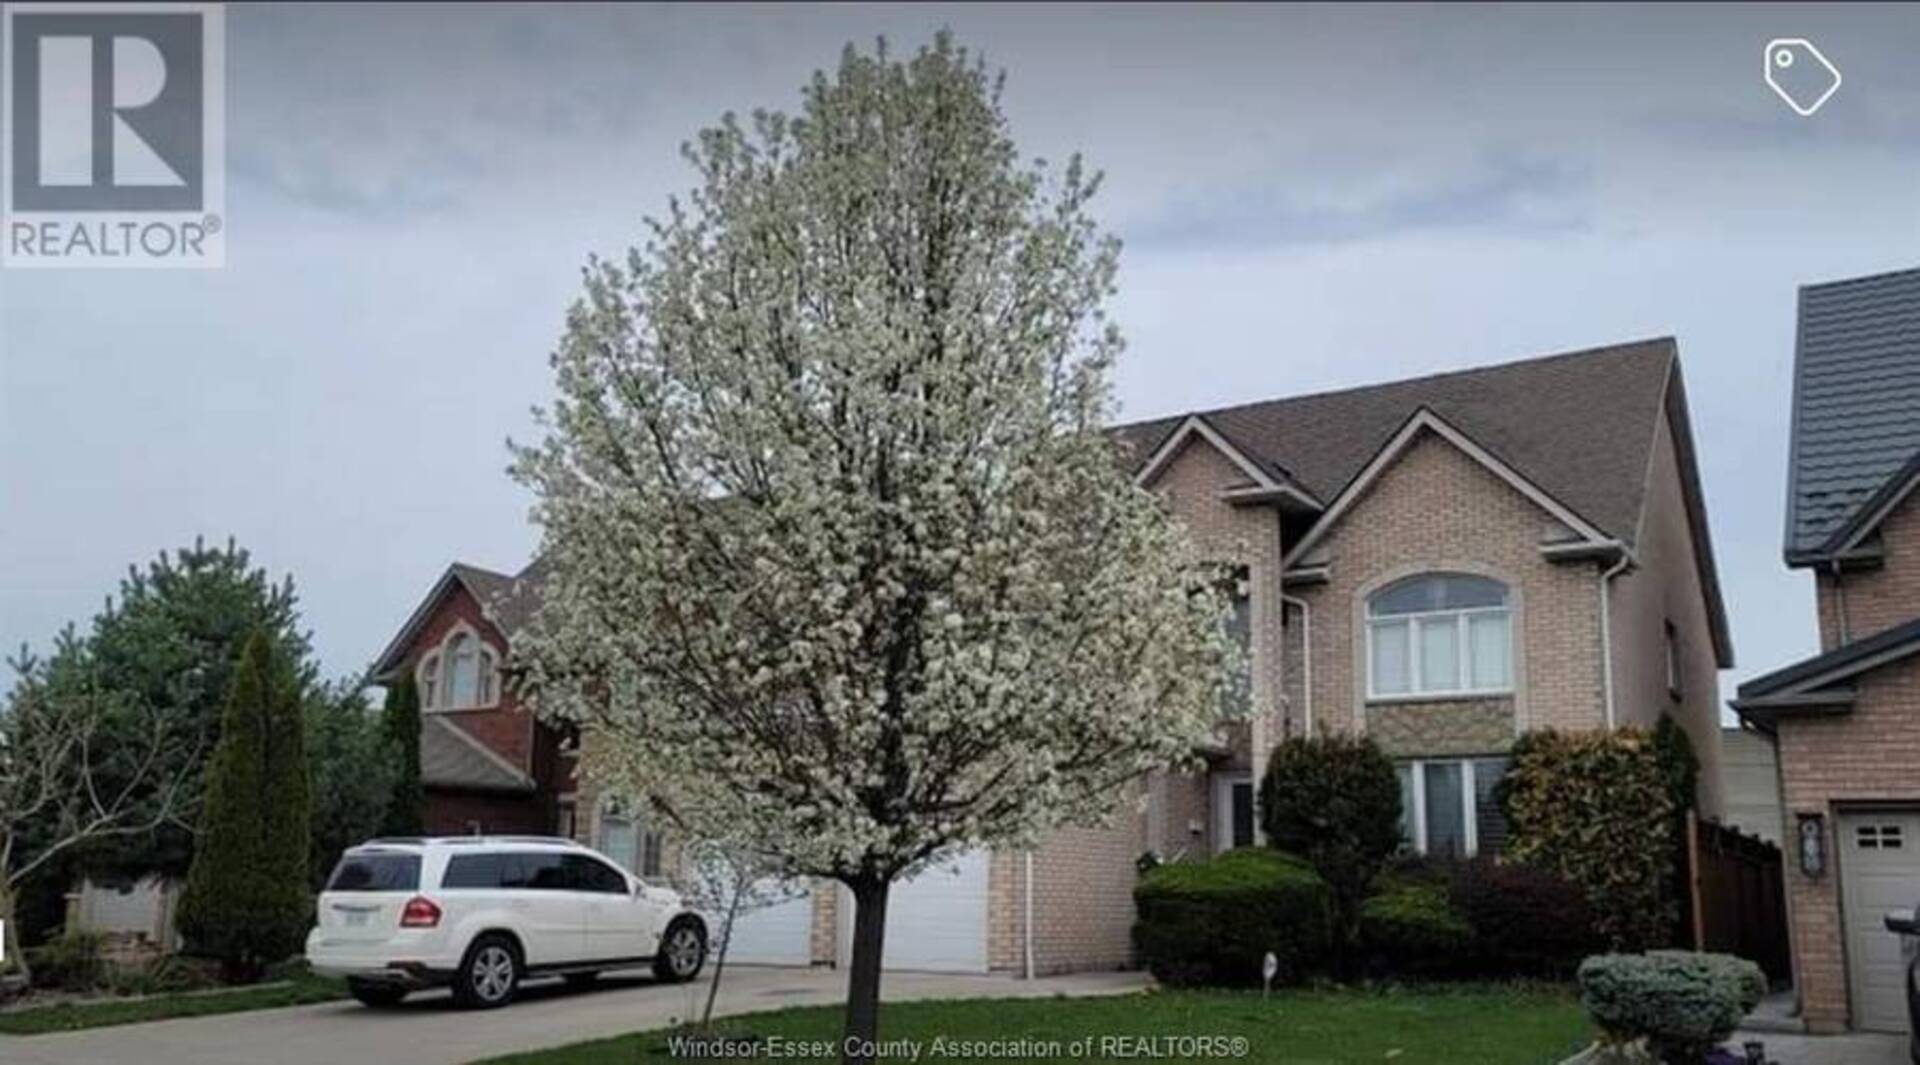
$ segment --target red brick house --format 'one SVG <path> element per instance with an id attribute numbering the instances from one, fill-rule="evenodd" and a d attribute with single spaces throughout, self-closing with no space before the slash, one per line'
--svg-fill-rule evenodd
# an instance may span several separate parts
<path id="1" fill-rule="evenodd" d="M 421 768 L 426 797 L 426 830 L 432 834 L 501 833 L 572 834 L 573 746 L 568 735 L 537 720 L 522 707 L 502 671 L 512 635 L 531 616 L 539 575 L 533 571 L 512 577 L 456 562 L 441 576 L 382 653 L 372 672 L 376 681 L 389 686 L 406 676 L 415 679 L 422 709 Z"/>
<path id="2" fill-rule="evenodd" d="M 1741 685 L 1732 707 L 1777 745 L 1794 976 L 1807 1028 L 1907 1031 L 1906 965 L 1899 940 L 1884 929 L 1884 915 L 1920 904 L 1920 490 L 1920 269 L 1806 286 L 1800 291 L 1785 546 L 1786 563 L 1814 575 L 1821 653 Z"/>

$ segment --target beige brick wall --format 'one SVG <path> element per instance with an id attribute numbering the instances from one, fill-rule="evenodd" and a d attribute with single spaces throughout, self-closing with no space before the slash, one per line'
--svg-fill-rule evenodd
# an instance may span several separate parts
<path id="1" fill-rule="evenodd" d="M 812 885 L 812 923 L 810 931 L 810 960 L 813 965 L 837 966 L 839 962 L 838 918 L 841 910 L 841 891 L 837 881 L 818 879 Z"/>
<path id="2" fill-rule="evenodd" d="M 1280 596 L 1281 531 L 1275 511 L 1267 506 L 1234 506 L 1218 498 L 1224 489 L 1248 484 L 1247 475 L 1209 443 L 1193 437 L 1161 471 L 1151 487 L 1165 497 L 1203 554 L 1209 560 L 1247 568 L 1251 617 L 1249 640 L 1252 678 L 1251 715 L 1261 717 L 1267 747 L 1277 740 L 1283 729 L 1280 692 L 1282 677 L 1281 649 L 1283 629 Z M 1247 739 L 1240 739 L 1240 755 L 1245 758 Z"/>
<path id="3" fill-rule="evenodd" d="M 1598 612 L 1598 567 L 1591 563 L 1553 563 L 1538 549 L 1551 520 L 1534 503 L 1446 441 L 1428 432 L 1385 471 L 1315 551 L 1330 563 L 1328 581 L 1293 591 L 1312 607 L 1313 707 L 1315 730 L 1368 728 L 1364 670 L 1365 598 L 1394 580 L 1424 572 L 1447 571 L 1480 574 L 1507 583 L 1514 609 L 1513 732 L 1533 728 L 1591 729 L 1603 725 Z"/>
<path id="4" fill-rule="evenodd" d="M 1506 750 L 1516 736 L 1512 698 L 1484 698 L 1467 700 L 1425 700 L 1384 703 L 1370 707 L 1367 712 L 1367 732 L 1390 757 L 1481 754 Z"/>
<path id="5" fill-rule="evenodd" d="M 1783 835 L 1790 841 L 1797 838 L 1797 814 L 1820 814 L 1826 818 L 1829 858 L 1839 853 L 1833 834 L 1839 809 L 1850 803 L 1893 802 L 1920 804 L 1920 688 L 1920 658 L 1908 658 L 1860 677 L 1855 709 L 1846 716 L 1787 718 L 1778 727 L 1778 747 L 1782 769 Z M 1810 1028 L 1836 1030 L 1848 1024 L 1846 964 L 1838 868 L 1817 879 L 1805 876 L 1790 855 L 1786 877 L 1794 949 L 1795 981 Z"/>
<path id="6" fill-rule="evenodd" d="M 1862 639 L 1920 616 L 1920 490 L 1914 491 L 1882 521 L 1879 532 L 1884 562 L 1877 568 L 1846 572 L 1838 577 L 1828 573 L 1817 574 L 1817 597 L 1823 650 Z"/>
<path id="7" fill-rule="evenodd" d="M 1669 714 L 1686 732 L 1701 763 L 1698 803 L 1703 818 L 1721 817 L 1725 807 L 1721 751 L 1718 670 L 1700 572 L 1695 560 L 1671 426 L 1663 416 L 1655 440 L 1648 472 L 1647 498 L 1635 544 L 1637 566 L 1614 579 L 1611 590 L 1616 723 L 1652 727 L 1662 714 Z M 1673 623 L 1678 637 L 1681 683 L 1678 696 L 1670 690 L 1667 673 L 1666 624 Z"/>

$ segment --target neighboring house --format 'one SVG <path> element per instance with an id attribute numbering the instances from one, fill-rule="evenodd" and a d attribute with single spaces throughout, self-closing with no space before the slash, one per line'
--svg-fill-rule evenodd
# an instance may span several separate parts
<path id="1" fill-rule="evenodd" d="M 1814 573 L 1821 653 L 1741 685 L 1733 707 L 1748 723 L 1774 736 L 1779 758 L 1794 974 L 1804 1019 L 1810 1029 L 1907 1030 L 1902 944 L 1882 926 L 1883 914 L 1920 903 L 1920 492 L 1920 269 L 1804 287 L 1800 292 L 1785 547 L 1786 563 Z"/>
<path id="2" fill-rule="evenodd" d="M 422 714 L 421 771 L 426 798 L 425 829 L 432 834 L 522 833 L 573 834 L 573 745 L 562 731 L 540 722 L 523 707 L 502 674 L 510 638 L 532 615 L 539 578 L 537 567 L 512 577 L 456 562 L 438 580 L 374 664 L 373 679 L 389 686 L 408 676 L 416 682 Z"/>
<path id="3" fill-rule="evenodd" d="M 1497 852 L 1505 830 L 1489 795 L 1514 738 L 1528 729 L 1650 725 L 1668 713 L 1689 732 L 1702 763 L 1702 813 L 1721 815 L 1717 670 L 1732 663 L 1674 342 L 1661 339 L 1365 388 L 1264 402 L 1119 427 L 1115 434 L 1137 483 L 1163 495 L 1211 559 L 1238 572 L 1235 628 L 1248 649 L 1248 674 L 1203 755 L 1204 771 L 1154 776 L 1117 804 L 1105 826 L 1059 831 L 1031 852 L 973 852 L 896 887 L 889 901 L 886 965 L 906 969 L 1051 973 L 1129 965 L 1136 859 L 1149 849 L 1169 858 L 1198 857 L 1256 840 L 1254 782 L 1272 745 L 1290 734 L 1355 729 L 1376 738 L 1400 768 L 1410 845 L 1429 854 Z M 851 899 L 828 884 L 752 918 L 736 940 L 743 960 L 835 964 L 849 957 Z M 444 637 L 431 637 L 403 659 L 409 669 Z"/>
<path id="4" fill-rule="evenodd" d="M 1779 768 L 1773 737 L 1752 728 L 1732 727 L 1722 729 L 1722 773 L 1725 798 L 1724 820 L 1729 826 L 1778 846 L 1782 845 L 1782 810 L 1779 779 Z"/>

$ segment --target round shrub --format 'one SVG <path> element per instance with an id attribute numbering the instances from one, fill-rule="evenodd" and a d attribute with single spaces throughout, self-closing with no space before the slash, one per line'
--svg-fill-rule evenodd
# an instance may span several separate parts
<path id="1" fill-rule="evenodd" d="M 1273 847 L 1306 859 L 1332 889 L 1336 941 L 1346 948 L 1357 940 L 1360 908 L 1373 882 L 1402 844 L 1399 783 L 1392 763 L 1371 739 L 1343 734 L 1289 738 L 1273 749 L 1261 787 L 1259 808 L 1267 838 Z"/>
<path id="2" fill-rule="evenodd" d="M 1561 979 L 1570 977 L 1584 957 L 1601 948 L 1584 891 L 1551 870 L 1481 858 L 1454 864 L 1448 871 L 1448 896 L 1453 908 L 1472 930 L 1471 965 L 1477 972 L 1492 976 L 1534 976 Z"/>
<path id="3" fill-rule="evenodd" d="M 1583 1006 L 1610 1040 L 1621 1042 L 1644 1038 L 1653 1054 L 1666 1065 L 1698 1065 L 1712 1048 L 1730 1036 L 1765 993 L 1765 979 L 1756 964 L 1730 955 L 1656 950 L 1645 954 L 1609 954 L 1588 958 L 1577 970 Z"/>
<path id="4" fill-rule="evenodd" d="M 1445 888 L 1431 884 L 1412 882 L 1392 887 L 1366 900 L 1360 911 L 1360 943 L 1374 967 L 1396 975 L 1437 975 L 1461 969 L 1473 939 L 1473 929 L 1449 902 Z"/>
<path id="5" fill-rule="evenodd" d="M 1244 847 L 1204 862 L 1175 862 L 1152 868 L 1141 879 L 1134 892 L 1139 917 L 1132 934 L 1141 959 L 1157 978 L 1170 985 L 1259 985 L 1264 954 L 1272 950 L 1280 963 L 1275 983 L 1294 982 L 1324 962 L 1330 938 L 1331 898 L 1327 883 L 1303 860 L 1270 850 Z"/>

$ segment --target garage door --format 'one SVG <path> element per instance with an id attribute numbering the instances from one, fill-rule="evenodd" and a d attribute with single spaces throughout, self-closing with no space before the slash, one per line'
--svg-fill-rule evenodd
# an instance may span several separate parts
<path id="1" fill-rule="evenodd" d="M 811 895 L 801 886 L 777 889 L 775 885 L 767 885 L 769 895 L 784 893 L 786 897 L 774 904 L 736 917 L 731 945 L 726 956 L 729 963 L 792 965 L 808 965 L 811 960 L 811 934 L 813 910 Z"/>
<path id="2" fill-rule="evenodd" d="M 951 972 L 987 972 L 988 851 L 983 850 L 968 853 L 943 865 L 931 867 L 910 880 L 896 883 L 890 892 L 883 964 L 888 969 Z M 841 964 L 850 963 L 854 905 L 851 894 L 841 889 Z"/>
<path id="3" fill-rule="evenodd" d="M 1841 857 L 1851 994 L 1856 1027 L 1873 1031 L 1904 1032 L 1909 1028 L 1904 994 L 1906 965 L 1900 938 L 1884 929 L 1884 917 L 1891 912 L 1910 917 L 1920 899 L 1920 814 L 1908 812 L 1846 814 L 1839 819 Z"/>

